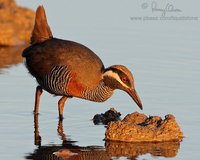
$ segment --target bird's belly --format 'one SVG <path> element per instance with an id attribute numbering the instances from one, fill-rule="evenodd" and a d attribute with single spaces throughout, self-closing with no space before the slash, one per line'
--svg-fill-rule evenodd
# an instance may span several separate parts
<path id="1" fill-rule="evenodd" d="M 66 95 L 66 96 L 70 97 L 72 96 L 68 93 L 67 92 L 65 89 L 65 87 L 61 85 L 58 85 L 53 87 L 52 85 L 46 84 L 44 86 L 44 82 L 43 82 L 40 80 L 36 79 L 38 83 L 42 88 L 43 89 L 51 94 L 58 96 L 61 96 Z"/>
<path id="2" fill-rule="evenodd" d="M 45 76 L 44 77 L 41 81 L 41 79 L 37 79 L 38 83 L 42 86 L 42 88 L 49 92 L 49 93 L 57 95 L 62 95 L 71 96 L 66 89 L 70 80 L 70 73 L 67 69 L 67 67 L 61 66 L 57 66 L 53 68 L 50 73 Z"/>

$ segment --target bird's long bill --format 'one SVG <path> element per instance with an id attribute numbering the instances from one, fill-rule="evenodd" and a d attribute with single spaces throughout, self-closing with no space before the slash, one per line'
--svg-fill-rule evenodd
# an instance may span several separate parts
<path id="1" fill-rule="evenodd" d="M 143 108 L 142 103 L 135 89 L 131 90 L 127 90 L 127 92 L 132 98 L 142 111 Z"/>

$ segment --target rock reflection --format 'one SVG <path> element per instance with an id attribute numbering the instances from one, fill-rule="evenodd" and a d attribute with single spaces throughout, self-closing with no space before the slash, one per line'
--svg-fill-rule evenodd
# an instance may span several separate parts
<path id="1" fill-rule="evenodd" d="M 105 144 L 106 151 L 109 152 L 107 153 L 113 157 L 127 157 L 133 159 L 141 155 L 148 154 L 148 153 L 152 155 L 153 156 L 172 157 L 175 157 L 177 154 L 178 150 L 180 146 L 180 142 L 171 142 L 147 143 L 135 143 L 117 142 L 111 142 L 107 141 Z"/>
<path id="2" fill-rule="evenodd" d="M 171 157 L 175 157 L 177 154 L 178 150 L 180 146 L 180 142 L 175 142 L 153 143 L 131 143 L 115 142 L 109 141 L 105 142 L 105 147 L 103 146 L 79 146 L 75 144 L 76 142 L 68 138 L 67 137 L 64 132 L 63 125 L 63 121 L 58 121 L 58 126 L 57 131 L 62 141 L 62 144 L 52 145 L 53 144 L 49 145 L 42 146 L 41 143 L 42 139 L 39 133 L 38 115 L 35 115 L 34 118 L 34 133 L 35 141 L 34 139 L 35 144 L 37 147 L 34 151 L 34 152 L 29 154 L 25 159 L 42 160 L 97 160 L 109 160 L 113 158 L 114 157 L 118 158 L 121 157 L 126 157 L 129 159 L 137 159 L 138 156 L 143 155 L 148 153 L 154 156 Z"/>
<path id="3" fill-rule="evenodd" d="M 2 68 L 6 68 L 12 65 L 20 63 L 24 60 L 23 59 L 21 55 L 22 52 L 26 46 L 20 46 L 16 47 L 0 47 L 0 69 Z"/>

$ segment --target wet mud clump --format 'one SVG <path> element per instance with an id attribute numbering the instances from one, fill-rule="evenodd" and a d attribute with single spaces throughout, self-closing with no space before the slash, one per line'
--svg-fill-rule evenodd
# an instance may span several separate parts
<path id="1" fill-rule="evenodd" d="M 105 139 L 108 140 L 118 141 L 129 142 L 154 142 L 175 141 L 181 141 L 183 138 L 183 134 L 177 122 L 176 121 L 174 116 L 170 114 L 166 115 L 164 120 L 158 116 L 151 116 L 147 117 L 146 115 L 138 113 L 139 112 L 135 112 L 127 115 L 124 119 L 120 121 L 110 122 L 107 127 L 106 132 Z"/>
<path id="2" fill-rule="evenodd" d="M 112 121 L 116 121 L 120 120 L 121 113 L 116 111 L 114 108 L 109 108 L 111 109 L 105 112 L 106 113 L 97 114 L 93 117 L 93 121 L 95 125 L 99 124 L 103 124 L 106 125 L 110 122 Z"/>

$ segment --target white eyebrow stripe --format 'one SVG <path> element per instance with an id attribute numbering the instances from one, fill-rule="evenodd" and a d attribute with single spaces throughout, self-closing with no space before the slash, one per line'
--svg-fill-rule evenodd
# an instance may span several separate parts
<path id="1" fill-rule="evenodd" d="M 123 82 L 122 81 L 117 73 L 114 72 L 110 70 L 108 71 L 106 71 L 103 75 L 103 77 L 106 76 L 112 77 L 118 81 L 118 83 L 119 81 L 121 85 L 127 88 L 130 88 Z"/>

